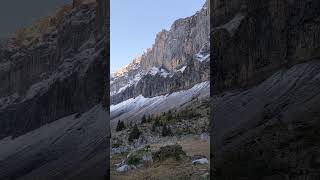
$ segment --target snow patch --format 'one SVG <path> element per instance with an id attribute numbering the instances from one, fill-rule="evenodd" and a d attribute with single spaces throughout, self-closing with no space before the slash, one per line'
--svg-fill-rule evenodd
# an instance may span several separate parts
<path id="1" fill-rule="evenodd" d="M 160 112 L 164 112 L 175 107 L 178 107 L 190 101 L 194 98 L 201 97 L 205 97 L 209 96 L 210 92 L 209 91 L 210 83 L 207 81 L 198 84 L 187 90 L 183 90 L 169 94 L 154 97 L 150 98 L 147 98 L 141 95 L 137 97 L 129 99 L 115 105 L 110 105 L 111 118 L 115 123 L 118 119 L 137 119 L 144 114 L 155 113 Z"/>
<path id="2" fill-rule="evenodd" d="M 209 162 L 207 158 L 202 158 L 200 159 L 199 159 L 192 161 L 192 164 L 208 164 Z"/>
<path id="3" fill-rule="evenodd" d="M 242 21 L 245 17 L 245 16 L 241 14 L 237 14 L 232 20 L 225 24 L 219 27 L 216 28 L 219 29 L 226 29 L 231 35 L 232 36 L 233 36 L 235 32 L 238 28 L 240 25 Z"/>
<path id="4" fill-rule="evenodd" d="M 202 62 L 209 58 L 210 56 L 210 54 L 204 55 L 203 55 L 199 53 L 196 54 L 196 59 L 201 62 Z"/>
<path id="5" fill-rule="evenodd" d="M 160 76 L 167 78 L 166 77 L 169 75 L 171 74 L 166 71 L 167 70 L 162 69 L 161 69 L 160 73 L 161 71 Z"/>
<path id="6" fill-rule="evenodd" d="M 149 70 L 148 74 L 150 74 L 154 76 L 159 72 L 159 69 L 157 67 L 153 67 Z"/>
<path id="7" fill-rule="evenodd" d="M 210 51 L 209 53 L 210 45 L 209 43 L 205 43 L 205 45 L 204 43 L 200 50 L 196 55 L 195 53 L 195 59 L 201 62 L 208 60 L 208 59 L 210 56 Z"/>
<path id="8" fill-rule="evenodd" d="M 158 74 L 163 77 L 165 78 L 170 75 L 170 73 L 164 69 L 163 68 L 153 67 L 145 74 L 149 74 L 153 76 L 154 76 Z"/>
<path id="9" fill-rule="evenodd" d="M 185 67 L 179 68 L 181 69 L 177 70 L 183 73 L 185 70 L 187 66 L 183 66 Z"/>

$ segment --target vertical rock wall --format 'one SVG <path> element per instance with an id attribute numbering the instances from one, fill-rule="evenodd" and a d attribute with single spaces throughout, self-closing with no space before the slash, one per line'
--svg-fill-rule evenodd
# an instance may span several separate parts
<path id="1" fill-rule="evenodd" d="M 101 102 L 105 88 L 105 71 L 103 67 L 103 50 L 102 21 L 103 19 L 101 11 L 96 10 L 97 4 L 94 2 L 76 4 L 71 11 L 65 13 L 62 23 L 52 27 L 37 41 L 26 47 L 14 46 L 4 46 L 2 49 L 2 54 L 0 62 L 0 81 L 1 85 L 0 90 L 0 137 L 5 137 L 10 135 L 17 136 L 68 115 L 75 113 L 81 113 Z"/>

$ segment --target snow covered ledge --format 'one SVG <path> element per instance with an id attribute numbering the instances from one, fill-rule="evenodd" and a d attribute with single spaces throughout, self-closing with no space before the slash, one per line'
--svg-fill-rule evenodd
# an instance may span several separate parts
<path id="1" fill-rule="evenodd" d="M 224 29 L 228 31 L 230 33 L 231 37 L 234 36 L 235 33 L 241 24 L 242 21 L 245 17 L 246 16 L 241 13 L 238 13 L 234 18 L 227 23 L 223 25 L 216 27 L 215 30 Z"/>

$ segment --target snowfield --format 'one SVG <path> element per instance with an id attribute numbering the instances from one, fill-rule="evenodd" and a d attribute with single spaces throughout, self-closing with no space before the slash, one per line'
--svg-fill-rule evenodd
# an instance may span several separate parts
<path id="1" fill-rule="evenodd" d="M 197 84 L 188 90 L 184 90 L 160 96 L 150 98 L 146 98 L 141 95 L 135 98 L 132 98 L 115 105 L 110 105 L 111 119 L 111 125 L 114 125 L 119 120 L 125 120 L 123 121 L 132 120 L 138 120 L 145 114 L 147 115 L 156 113 L 168 111 L 168 110 L 178 108 L 189 102 L 195 98 L 204 98 L 209 97 L 210 93 L 210 85 L 209 81 L 208 81 Z"/>

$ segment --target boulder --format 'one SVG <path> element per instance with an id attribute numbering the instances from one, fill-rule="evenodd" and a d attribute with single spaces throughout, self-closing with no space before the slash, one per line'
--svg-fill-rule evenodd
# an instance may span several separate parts
<path id="1" fill-rule="evenodd" d="M 125 164 L 115 170 L 118 172 L 126 172 L 130 170 L 130 166 L 129 166 Z"/>

